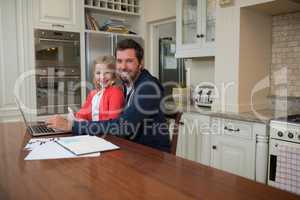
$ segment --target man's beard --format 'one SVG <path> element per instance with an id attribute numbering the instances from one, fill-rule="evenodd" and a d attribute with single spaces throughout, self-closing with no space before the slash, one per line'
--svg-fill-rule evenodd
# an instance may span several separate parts
<path id="1" fill-rule="evenodd" d="M 119 76 L 124 83 L 127 84 L 132 84 L 134 80 L 135 79 L 132 79 L 136 77 L 131 77 L 129 73 L 129 72 L 124 71 L 120 71 L 118 72 Z"/>

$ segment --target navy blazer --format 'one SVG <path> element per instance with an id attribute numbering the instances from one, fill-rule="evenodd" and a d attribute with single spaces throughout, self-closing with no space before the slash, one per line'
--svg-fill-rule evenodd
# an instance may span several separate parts
<path id="1" fill-rule="evenodd" d="M 134 84 L 132 93 L 128 100 L 127 104 L 125 106 L 123 114 L 117 119 L 104 121 L 75 121 L 72 128 L 73 135 L 83 135 L 87 134 L 92 135 L 110 134 L 120 136 L 131 140 L 135 142 L 168 152 L 170 149 L 170 141 L 167 123 L 163 111 L 163 103 L 164 91 L 162 86 L 157 79 L 150 74 L 147 70 L 143 69 Z"/>

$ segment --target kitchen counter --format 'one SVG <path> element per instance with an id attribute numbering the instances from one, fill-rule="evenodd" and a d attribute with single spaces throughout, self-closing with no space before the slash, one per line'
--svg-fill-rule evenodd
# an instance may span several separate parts
<path id="1" fill-rule="evenodd" d="M 268 124 L 270 120 L 279 117 L 285 116 L 288 114 L 296 114 L 294 113 L 289 113 L 281 111 L 277 111 L 268 109 L 261 110 L 257 110 L 256 113 L 250 111 L 250 112 L 235 113 L 231 112 L 213 111 L 211 109 L 207 108 L 202 108 L 194 107 L 194 105 L 186 105 L 181 108 L 178 108 L 179 111 L 185 112 L 198 113 L 204 115 L 208 115 L 212 117 L 225 118 L 236 120 L 246 121 L 248 122 L 263 123 Z M 176 108 L 175 104 L 169 102 L 165 104 L 167 110 L 171 110 Z"/>

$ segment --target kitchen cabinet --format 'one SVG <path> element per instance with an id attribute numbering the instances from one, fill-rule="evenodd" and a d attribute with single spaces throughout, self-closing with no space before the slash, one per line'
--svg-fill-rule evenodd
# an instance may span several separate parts
<path id="1" fill-rule="evenodd" d="M 266 183 L 267 179 L 268 149 L 268 132 L 267 125 L 263 123 L 254 122 L 215 117 L 194 112 L 184 112 L 181 119 L 182 123 L 179 128 L 177 148 L 176 155 L 193 161 L 238 175 L 254 180 L 261 183 Z"/>
<path id="2" fill-rule="evenodd" d="M 248 122 L 236 120 L 217 118 L 212 118 L 211 123 L 211 155 L 210 166 L 239 175 L 262 183 L 266 183 L 267 165 L 267 155 L 268 141 L 266 125 L 264 124 Z"/>
<path id="3" fill-rule="evenodd" d="M 209 57 L 215 55 L 215 34 L 216 4 L 217 0 L 177 0 L 176 5 L 176 24 L 177 38 L 176 57 L 180 58 L 201 57 Z"/>
<path id="4" fill-rule="evenodd" d="M 216 132 L 216 128 L 212 128 L 213 131 L 211 141 L 211 166 L 219 169 L 252 179 L 256 178 L 255 177 L 255 140 L 253 140 L 252 130 L 252 126 L 245 122 L 239 122 L 235 121 L 218 119 L 214 118 L 212 121 L 212 127 L 218 127 L 218 130 Z"/>
<path id="5" fill-rule="evenodd" d="M 33 0 L 33 8 L 34 24 L 34 28 L 52 29 L 57 30 L 76 31 L 80 31 L 80 23 L 83 18 L 83 4 L 82 0 Z"/>
<path id="6" fill-rule="evenodd" d="M 254 170 L 254 152 L 252 146 L 252 144 L 246 141 L 237 139 L 233 140 L 231 137 L 221 136 L 212 136 L 212 145 L 211 166 L 222 170 L 242 176 L 252 179 L 256 178 L 255 177 Z"/>
<path id="7" fill-rule="evenodd" d="M 181 119 L 182 125 L 179 127 L 178 140 L 176 155 L 181 157 L 201 163 L 206 165 L 210 165 L 210 133 L 209 135 L 210 129 L 210 117 L 205 115 L 200 115 L 196 113 L 187 113 L 187 112 L 182 115 Z"/>

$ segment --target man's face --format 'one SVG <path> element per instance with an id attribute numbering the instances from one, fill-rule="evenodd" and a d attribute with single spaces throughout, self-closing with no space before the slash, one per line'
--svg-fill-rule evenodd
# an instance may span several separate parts
<path id="1" fill-rule="evenodd" d="M 142 67 L 141 62 L 140 64 L 135 54 L 135 50 L 133 49 L 127 49 L 125 50 L 118 50 L 116 54 L 116 64 L 117 72 L 122 80 L 126 81 L 127 82 L 131 82 L 135 80 L 139 74 L 140 71 Z"/>

